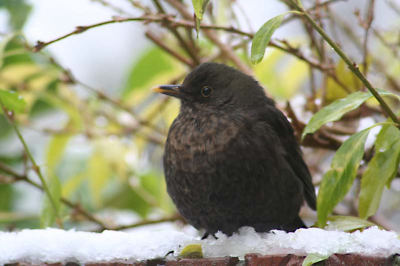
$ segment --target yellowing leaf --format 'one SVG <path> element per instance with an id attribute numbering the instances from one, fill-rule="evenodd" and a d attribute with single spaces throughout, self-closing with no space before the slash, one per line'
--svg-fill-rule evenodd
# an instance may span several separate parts
<path id="1" fill-rule="evenodd" d="M 256 78 L 265 88 L 268 94 L 277 99 L 283 99 L 288 100 L 294 96 L 305 82 L 308 76 L 308 66 L 302 61 L 288 55 L 280 50 L 273 48 L 267 54 L 265 60 L 253 67 Z"/>
<path id="2" fill-rule="evenodd" d="M 107 184 L 111 176 L 111 172 L 110 165 L 102 154 L 97 151 L 95 151 L 92 155 L 89 161 L 88 170 L 90 181 L 90 190 L 93 200 L 94 204 L 97 206 L 101 206 L 102 200 L 102 196 L 103 190 Z"/>
<path id="3" fill-rule="evenodd" d="M 310 266 L 316 263 L 327 259 L 331 255 L 322 255 L 314 253 L 311 253 L 307 255 L 302 264 L 302 266 Z"/>
<path id="4" fill-rule="evenodd" d="M 80 173 L 76 175 L 68 178 L 68 180 L 63 183 L 62 190 L 62 194 L 63 196 L 68 198 L 69 197 L 75 192 L 77 191 L 77 190 L 83 183 L 86 179 L 87 175 L 84 173 Z"/>
<path id="5" fill-rule="evenodd" d="M 127 180 L 127 166 L 126 162 L 125 157 L 127 153 L 131 147 L 129 147 L 120 140 L 111 138 L 103 138 L 96 141 L 96 149 L 107 162 L 109 166 L 111 171 L 121 180 Z"/>
<path id="6" fill-rule="evenodd" d="M 179 257 L 184 258 L 203 258 L 202 246 L 199 244 L 191 244 L 193 245 L 189 245 L 184 248 L 179 255 Z"/>
<path id="7" fill-rule="evenodd" d="M 362 83 L 361 82 L 348 67 L 346 63 L 342 60 L 339 61 L 335 68 L 335 72 L 339 79 L 347 88 L 350 92 L 354 92 L 359 90 Z M 349 94 L 347 92 L 331 78 L 328 78 L 326 88 L 326 95 L 325 97 L 327 102 L 329 103 L 338 99 L 344 98 Z M 359 67 L 361 68 L 364 66 L 360 65 Z"/>
<path id="8" fill-rule="evenodd" d="M 64 153 L 64 151 L 69 141 L 70 137 L 69 135 L 55 135 L 50 141 L 47 148 L 47 152 L 46 159 L 48 168 L 49 167 L 50 171 L 54 172 L 56 167 L 58 163 L 61 159 Z"/>
<path id="9" fill-rule="evenodd" d="M 13 89 L 16 84 L 22 84 L 27 88 L 24 90 L 20 90 L 19 93 L 24 99 L 26 103 L 26 112 L 29 112 L 30 109 L 36 101 L 41 92 L 45 91 L 48 87 L 50 83 L 57 79 L 59 75 L 59 71 L 54 68 L 45 68 L 39 65 L 36 65 L 30 62 L 30 63 L 25 62 L 23 63 L 15 63 L 7 65 L 1 70 L 0 87 L 1 87 L 7 90 Z"/>

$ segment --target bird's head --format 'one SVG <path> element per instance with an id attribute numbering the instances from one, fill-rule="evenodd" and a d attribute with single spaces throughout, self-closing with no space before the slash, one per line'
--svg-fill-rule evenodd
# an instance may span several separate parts
<path id="1" fill-rule="evenodd" d="M 207 62 L 200 65 L 193 69 L 187 76 L 181 85 L 164 85 L 153 88 L 154 91 L 167 95 L 175 97 L 181 100 L 183 108 L 199 109 L 210 112 L 227 110 L 226 111 L 241 109 L 252 108 L 265 103 L 267 99 L 273 103 L 270 99 L 267 98 L 263 89 L 254 78 L 224 64 Z"/>

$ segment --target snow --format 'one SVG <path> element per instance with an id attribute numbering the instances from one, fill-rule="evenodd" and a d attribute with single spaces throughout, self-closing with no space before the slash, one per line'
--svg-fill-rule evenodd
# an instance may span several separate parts
<path id="1" fill-rule="evenodd" d="M 361 232 L 350 233 L 313 228 L 305 229 L 300 229 L 293 233 L 287 233 L 283 231 L 275 230 L 270 233 L 256 233 L 252 227 L 242 227 L 238 233 L 228 237 L 221 233 L 217 233 L 217 240 L 210 236 L 208 239 L 202 240 L 189 234 L 171 229 L 167 230 L 151 230 L 151 229 L 128 232 L 106 231 L 102 233 L 80 232 L 72 230 L 67 231 L 51 228 L 44 230 L 23 230 L 19 232 L 0 232 L 0 266 L 7 263 L 20 262 L 38 263 L 45 262 L 59 262 L 63 263 L 70 262 L 86 263 L 91 262 L 130 262 L 158 258 L 162 258 L 171 251 L 175 251 L 172 257 L 177 256 L 184 247 L 190 244 L 201 244 L 205 257 L 237 256 L 243 259 L 244 255 L 249 253 L 272 254 L 303 254 L 314 253 L 322 255 L 329 255 L 335 253 L 359 253 L 386 256 L 400 252 L 400 239 L 396 232 L 382 230 L 377 227 L 372 227 Z"/>

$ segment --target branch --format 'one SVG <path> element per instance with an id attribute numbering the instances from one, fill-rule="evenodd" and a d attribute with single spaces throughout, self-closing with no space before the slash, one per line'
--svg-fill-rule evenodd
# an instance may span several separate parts
<path id="1" fill-rule="evenodd" d="M 169 54 L 176 58 L 179 61 L 187 65 L 192 68 L 193 68 L 197 65 L 190 60 L 184 57 L 174 50 L 165 45 L 163 41 L 150 31 L 147 31 L 145 34 L 147 38 L 149 38 L 154 43 Z"/>
<path id="2" fill-rule="evenodd" d="M 134 18 L 115 18 L 111 20 L 86 26 L 77 27 L 77 30 L 50 41 L 46 42 L 39 41 L 33 49 L 34 52 L 37 52 L 49 45 L 69 37 L 97 27 L 114 23 L 117 23 L 133 21 L 145 21 L 145 23 L 161 23 L 167 21 L 170 23 L 171 27 L 185 27 L 193 29 L 196 27 L 194 22 L 186 20 L 179 20 L 169 15 L 165 15 L 159 14 L 158 16 L 150 15 Z M 287 48 L 279 44 L 275 41 L 271 40 L 269 45 L 276 48 L 293 55 L 310 65 L 312 67 L 324 71 L 333 68 L 327 65 L 322 65 L 315 61 L 304 56 L 299 49 L 291 47 L 286 43 Z M 252 39 L 255 35 L 233 27 L 230 27 L 206 24 L 200 24 L 200 28 L 207 30 L 220 30 L 248 37 Z M 215 42 L 220 47 L 224 47 L 220 50 L 226 55 L 228 52 L 229 56 L 237 58 L 237 65 L 241 70 L 248 69 L 248 68 L 234 53 L 232 48 L 220 42 L 218 37 L 210 31 L 207 31 L 211 37 L 213 42 Z M 158 45 L 175 57 L 180 61 L 193 67 L 194 63 L 180 56 L 178 57 L 176 53 L 172 54 L 169 48 L 168 48 L 160 42 L 152 37 L 156 37 L 153 33 L 152 36 L 146 36 L 153 40 Z M 347 89 L 347 88 L 341 84 L 332 74 L 331 76 L 342 88 Z M 231 50 L 234 55 L 230 54 Z M 240 68 L 239 65 L 243 65 Z"/>
<path id="3" fill-rule="evenodd" d="M 113 230 L 120 230 L 137 227 L 145 225 L 155 224 L 157 223 L 170 222 L 180 220 L 182 220 L 182 217 L 178 214 L 173 214 L 175 215 L 168 216 L 160 219 L 154 220 L 144 220 L 140 222 L 129 225 L 117 226 L 119 227 L 114 227 Z"/>
<path id="4" fill-rule="evenodd" d="M 400 85 L 396 80 L 396 78 L 389 74 L 387 70 L 387 68 L 385 64 L 381 62 L 380 58 L 376 58 L 376 56 L 372 56 L 370 55 L 372 59 L 373 64 L 377 69 L 379 71 L 383 73 L 389 84 L 395 91 L 400 91 Z M 362 45 L 360 40 L 351 27 L 350 27 L 342 20 L 341 20 L 339 16 L 335 16 L 335 21 L 342 29 L 348 37 L 352 40 L 354 45 L 358 47 L 360 49 L 362 49 Z"/>
<path id="5" fill-rule="evenodd" d="M 29 158 L 32 164 L 32 168 L 34 172 L 38 175 L 42 184 L 44 192 L 48 198 L 54 212 L 58 224 L 62 229 L 62 223 L 58 213 L 55 200 L 51 194 L 44 177 L 43 176 L 41 171 L 28 147 L 17 126 L 14 121 L 13 113 L 8 111 L 1 100 L 0 98 L 0 105 L 5 116 L 10 125 L 12 126 L 23 146 L 25 151 Z M 7 169 L 8 171 L 11 169 Z"/>
<path id="6" fill-rule="evenodd" d="M 12 178 L 16 181 L 23 181 L 43 191 L 45 190 L 45 188 L 39 184 L 31 180 L 25 175 L 21 175 L 16 172 L 12 169 L 5 165 L 1 163 L 0 164 L 0 170 L 1 170 L 12 176 Z M 60 201 L 66 205 L 76 210 L 84 216 L 89 220 L 99 225 L 103 228 L 107 228 L 104 224 L 104 223 L 97 219 L 91 214 L 80 207 L 80 204 L 73 203 L 66 199 L 62 197 L 61 197 Z"/>
<path id="7" fill-rule="evenodd" d="M 208 39 L 218 46 L 222 53 L 229 59 L 243 72 L 251 75 L 253 71 L 252 70 L 252 69 L 245 64 L 235 53 L 233 49 L 229 46 L 221 42 L 220 39 L 213 30 L 203 30 L 204 34 L 206 35 Z M 180 2 L 176 0 L 166 0 L 169 4 L 179 11 L 184 18 L 189 21 L 193 19 L 193 15 L 189 12 L 187 10 L 185 6 Z"/>
<path id="8" fill-rule="evenodd" d="M 38 52 L 47 46 L 71 36 L 79 34 L 91 29 L 105 25 L 109 24 L 125 22 L 130 21 L 144 21 L 148 23 L 149 22 L 159 22 L 165 19 L 165 16 L 144 15 L 144 16 L 132 18 L 123 18 L 115 17 L 114 19 L 86 26 L 77 26 L 75 30 L 71 32 L 56 39 L 47 42 L 37 41 L 37 44 L 33 47 L 33 52 Z"/>
<path id="9" fill-rule="evenodd" d="M 368 71 L 368 42 L 369 33 L 371 28 L 372 22 L 374 18 L 374 8 L 375 0 L 370 0 L 369 2 L 368 9 L 365 16 L 365 20 L 362 19 L 359 10 L 356 10 L 355 14 L 359 20 L 359 24 L 365 29 L 364 35 L 363 50 L 363 68 L 364 75 L 367 75 Z"/>
<path id="10" fill-rule="evenodd" d="M 84 209 L 82 207 L 79 203 L 74 203 L 62 197 L 61 202 L 71 208 L 75 211 L 84 216 L 88 220 L 95 223 L 101 227 L 99 231 L 108 230 L 120 230 L 151 224 L 180 220 L 183 218 L 180 215 L 176 214 L 159 219 L 155 220 L 144 220 L 140 222 L 129 225 L 114 227 L 110 227 L 105 224 L 100 220 L 95 217 L 95 216 Z M 44 187 L 29 179 L 26 175 L 22 175 L 16 172 L 10 168 L 6 165 L 0 162 L 0 170 L 10 175 L 14 181 L 22 181 L 26 182 L 35 187 L 43 191 L 44 191 Z"/>
<path id="11" fill-rule="evenodd" d="M 295 0 L 288 0 L 295 10 L 302 12 L 304 19 L 308 21 L 317 32 L 323 37 L 342 59 L 343 59 L 350 69 L 362 82 L 378 101 L 386 113 L 395 123 L 399 125 L 400 121 L 384 100 L 374 88 L 359 69 L 358 65 L 349 58 L 343 51 L 326 33 L 311 17 Z"/>
<path id="12" fill-rule="evenodd" d="M 127 112 L 133 116 L 137 121 L 140 125 L 149 127 L 151 129 L 162 135 L 163 135 L 167 134 L 162 129 L 156 126 L 149 123 L 149 121 L 139 118 L 137 114 L 130 108 L 121 103 L 119 100 L 114 99 L 102 92 L 78 80 L 73 76 L 71 72 L 65 69 L 60 65 L 53 60 L 52 59 L 53 64 L 54 64 L 63 69 L 65 76 L 64 76 L 62 81 L 66 83 L 69 83 L 78 84 L 82 86 L 93 93 L 95 93 L 99 99 L 103 99 L 106 100 L 115 106 Z"/>
<path id="13" fill-rule="evenodd" d="M 311 7 L 307 9 L 307 12 L 311 13 L 313 11 L 320 8 L 326 8 L 330 6 L 332 4 L 341 1 L 348 1 L 346 0 L 328 0 L 322 3 L 318 3 Z M 283 25 L 291 21 L 297 17 L 299 17 L 300 16 L 296 14 L 292 14 L 286 18 L 281 25 Z"/>
<path id="14" fill-rule="evenodd" d="M 116 12 L 123 15 L 127 15 L 129 16 L 131 15 L 124 10 L 104 0 L 92 0 L 90 1 L 99 3 L 104 6 L 107 7 Z"/>

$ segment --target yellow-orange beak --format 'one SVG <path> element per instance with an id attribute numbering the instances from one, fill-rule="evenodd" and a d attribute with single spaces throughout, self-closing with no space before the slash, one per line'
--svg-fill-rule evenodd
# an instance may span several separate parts
<path id="1" fill-rule="evenodd" d="M 185 94 L 181 91 L 181 87 L 178 85 L 161 85 L 159 86 L 153 87 L 151 90 L 155 92 L 160 93 L 178 98 L 182 98 Z"/>

